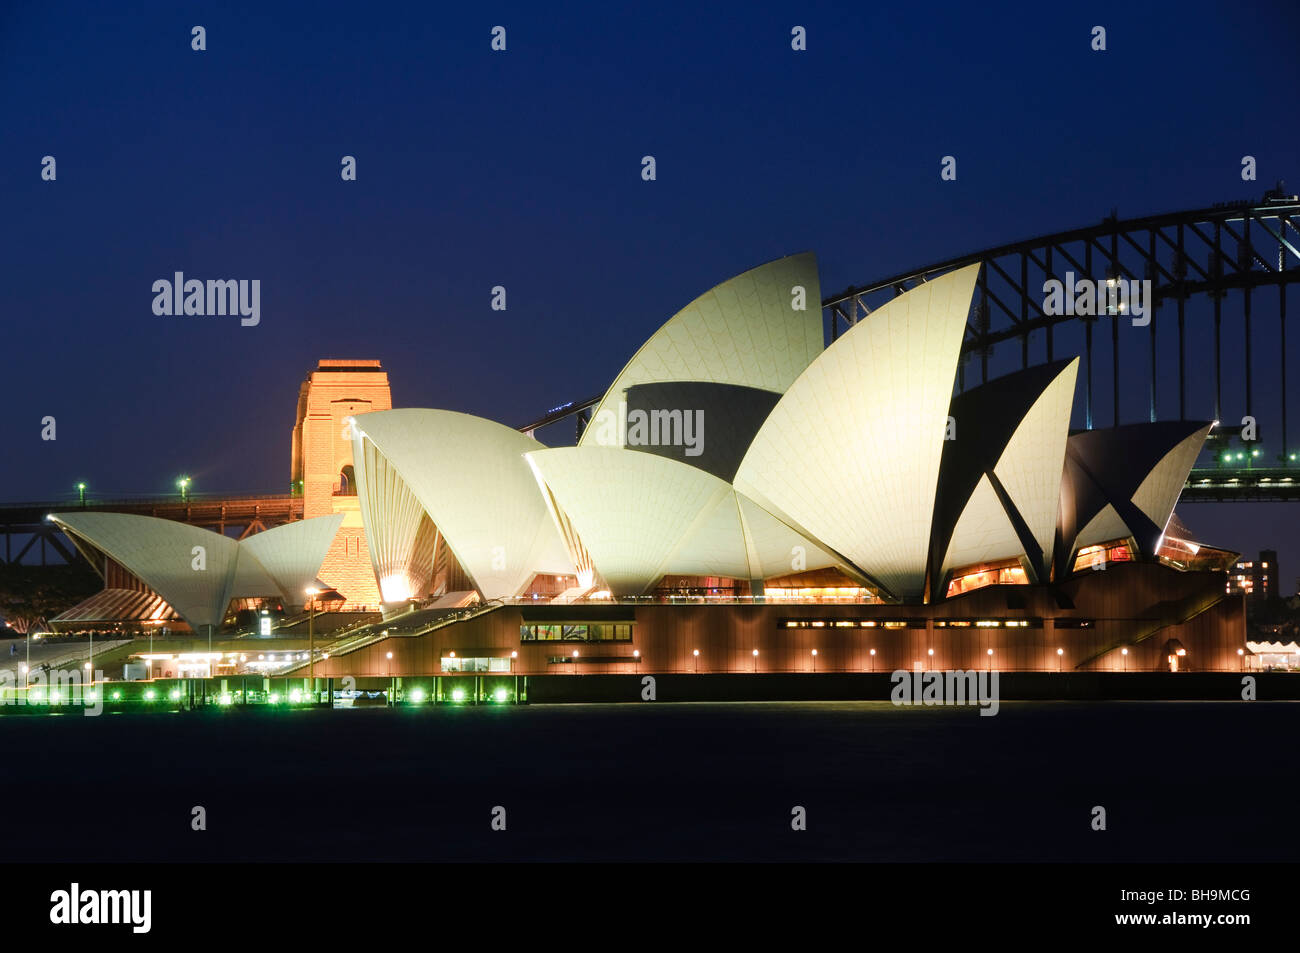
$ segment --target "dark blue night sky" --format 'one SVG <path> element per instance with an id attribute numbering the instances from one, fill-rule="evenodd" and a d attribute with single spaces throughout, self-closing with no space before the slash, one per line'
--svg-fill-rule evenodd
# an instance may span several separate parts
<path id="1" fill-rule="evenodd" d="M 1123 218 L 1258 196 L 1280 178 L 1300 187 L 1296 4 L 877 5 L 812 3 L 577 5 L 317 3 L 295 10 L 268 4 L 5 4 L 0 12 L 0 247 L 4 288 L 0 357 L 8 411 L 0 420 L 0 501 L 71 498 L 80 478 L 98 495 L 165 492 L 187 471 L 200 492 L 286 491 L 297 386 L 319 357 L 382 358 L 398 405 L 456 408 L 518 425 L 565 401 L 600 393 L 642 341 L 696 294 L 755 264 L 808 248 L 820 255 L 823 293 L 995 244 L 1097 222 L 1115 206 Z M 1179 514 L 1205 541 L 1244 551 L 1281 548 L 1285 592 L 1300 572 L 1295 505 L 1209 506 L 1184 506 Z M 151 282 L 179 270 L 191 277 L 261 279 L 261 325 L 243 329 L 236 318 L 155 317 Z M 1197 416 L 1210 417 L 1208 381 L 1193 384 Z M 1145 419 L 1140 377 L 1124 419 Z M 790 51 L 792 25 L 807 27 L 809 52 Z M 939 158 L 957 156 L 958 181 L 940 181 Z M 489 309 L 491 286 L 507 286 L 509 311 Z M 508 52 L 488 49 L 493 25 L 507 27 Z M 1241 182 L 1240 159 L 1257 157 L 1259 182 Z M 357 157 L 358 181 L 340 180 L 341 156 Z M 1105 25 L 1109 50 L 1092 52 L 1089 30 Z M 658 181 L 641 181 L 640 158 L 657 157 Z M 57 182 L 40 180 L 43 155 L 57 157 Z M 58 441 L 39 439 L 43 416 L 57 417 Z M 207 51 L 190 50 L 193 25 L 207 28 Z M 1261 369 L 1257 388 L 1276 387 L 1276 373 Z M 573 439 L 568 425 L 543 438 Z"/>

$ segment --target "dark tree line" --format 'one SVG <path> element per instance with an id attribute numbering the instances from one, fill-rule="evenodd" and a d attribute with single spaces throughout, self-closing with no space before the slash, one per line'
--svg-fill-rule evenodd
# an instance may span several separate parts
<path id="1" fill-rule="evenodd" d="M 0 562 L 0 616 L 12 629 L 23 634 L 76 605 L 102 588 L 102 581 L 86 563 L 79 561 L 70 565 L 48 566 L 33 566 Z"/>

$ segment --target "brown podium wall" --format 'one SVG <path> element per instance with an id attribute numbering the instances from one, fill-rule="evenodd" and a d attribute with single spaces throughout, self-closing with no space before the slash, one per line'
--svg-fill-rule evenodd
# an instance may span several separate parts
<path id="1" fill-rule="evenodd" d="M 1018 671 L 1167 671 L 1166 642 L 1176 638 L 1186 650 L 1179 667 L 1192 671 L 1238 671 L 1243 665 L 1237 650 L 1245 644 L 1245 615 L 1242 597 L 1224 595 L 1223 573 L 1183 573 L 1158 564 L 1133 563 L 1082 574 L 1058 587 L 989 587 L 932 606 L 822 605 L 650 604 L 625 608 L 635 617 L 632 642 L 520 642 L 520 626 L 529 607 L 507 606 L 420 637 L 386 639 L 351 654 L 317 663 L 317 676 L 404 676 L 440 674 L 442 657 L 507 657 L 517 651 L 513 674 L 685 672 L 812 672 L 815 664 L 817 672 L 862 672 L 917 668 Z M 1042 619 L 1037 628 L 952 628 L 935 626 L 939 620 Z M 912 620 L 918 628 L 836 628 L 835 620 Z M 833 623 L 823 628 L 785 628 L 786 620 Z M 551 657 L 567 657 L 577 648 L 580 661 L 550 662 Z M 583 607 L 573 607 L 573 622 L 582 621 Z M 1089 628 L 1070 627 L 1081 619 L 1093 622 Z M 1130 645 L 1127 660 L 1119 651 L 1124 643 Z M 639 649 L 640 663 L 629 659 Z"/>

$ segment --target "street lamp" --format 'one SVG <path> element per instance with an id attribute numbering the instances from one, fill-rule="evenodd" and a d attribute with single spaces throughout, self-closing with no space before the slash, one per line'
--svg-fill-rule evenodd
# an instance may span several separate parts
<path id="1" fill-rule="evenodd" d="M 869 652 L 871 659 L 871 671 L 874 672 L 874 662 L 876 654 L 876 651 L 873 647 Z"/>
<path id="2" fill-rule="evenodd" d="M 1063 663 L 1063 648 L 1059 648 L 1055 651 L 1058 656 L 1058 672 L 1062 671 Z"/>
<path id="3" fill-rule="evenodd" d="M 812 663 L 812 667 L 813 673 L 816 673 L 816 661 L 818 653 L 817 649 L 811 649 Z"/>
<path id="4" fill-rule="evenodd" d="M 575 676 L 577 672 L 577 662 L 579 655 L 579 651 L 575 649 L 572 651 L 572 655 L 574 666 L 574 670 L 573 672 Z"/>
<path id="5" fill-rule="evenodd" d="M 85 482 L 78 482 L 76 485 L 79 495 L 80 507 L 85 508 L 85 493 L 87 486 Z"/>
<path id="6" fill-rule="evenodd" d="M 1127 671 L 1127 663 L 1128 649 L 1129 648 L 1125 647 L 1121 649 L 1122 660 L 1123 662 L 1123 671 Z"/>
<path id="7" fill-rule="evenodd" d="M 308 610 L 309 614 L 309 681 L 310 691 L 314 694 L 315 690 L 314 677 L 314 605 L 315 597 L 321 592 L 317 587 L 313 586 L 305 588 L 305 593 L 309 598 Z"/>
<path id="8" fill-rule="evenodd" d="M 177 485 L 181 492 L 182 502 L 188 502 L 188 491 L 192 481 L 188 476 L 183 476 L 177 480 Z"/>
<path id="9" fill-rule="evenodd" d="M 755 674 L 757 670 L 757 661 L 759 654 L 759 650 L 756 648 L 752 650 L 752 654 L 754 662 L 754 668 L 753 670 Z"/>
<path id="10" fill-rule="evenodd" d="M 988 670 L 991 672 L 992 657 L 995 651 L 991 648 L 987 648 L 988 664 Z"/>
<path id="11" fill-rule="evenodd" d="M 695 673 L 698 673 L 698 658 L 700 654 L 698 649 L 693 649 L 694 663 L 694 669 Z"/>

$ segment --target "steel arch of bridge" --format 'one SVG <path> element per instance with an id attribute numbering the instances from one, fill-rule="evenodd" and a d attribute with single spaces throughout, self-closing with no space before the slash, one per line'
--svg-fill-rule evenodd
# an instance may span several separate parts
<path id="1" fill-rule="evenodd" d="M 1225 379 L 1222 349 L 1227 296 L 1239 294 L 1240 308 L 1227 315 L 1230 324 L 1239 316 L 1245 356 L 1239 404 L 1247 415 L 1256 416 L 1255 343 L 1257 301 L 1276 290 L 1276 350 L 1270 349 L 1280 380 L 1276 402 L 1266 414 L 1280 440 L 1282 472 L 1300 474 L 1300 468 L 1289 462 L 1286 348 L 1288 286 L 1300 281 L 1300 201 L 1278 187 L 1259 201 L 1243 201 L 1125 220 L 1113 213 L 1098 224 L 990 248 L 850 288 L 822 300 L 832 342 L 876 308 L 921 283 L 968 264 L 983 263 L 965 334 L 958 386 L 965 390 L 969 365 L 979 360 L 978 383 L 989 380 L 989 360 L 998 346 L 1020 341 L 1020 366 L 1029 367 L 1031 338 L 1044 343 L 1047 361 L 1057 358 L 1055 333 L 1063 324 L 1081 323 L 1084 337 L 1082 377 L 1084 425 L 1094 428 L 1095 338 L 1109 326 L 1113 424 L 1120 424 L 1120 329 L 1130 316 L 1112 309 L 1100 316 L 1048 315 L 1044 310 L 1043 283 L 1073 273 L 1076 280 L 1150 280 L 1152 288 L 1147 405 L 1149 420 L 1157 419 L 1157 333 L 1176 333 L 1178 357 L 1178 419 L 1188 419 L 1188 302 L 1203 296 L 1212 306 L 1214 418 L 1223 421 Z M 1300 499 L 1300 488 L 1264 476 L 1265 470 L 1250 466 L 1215 470 L 1213 492 L 1200 493 L 1197 480 L 1190 480 L 1183 499 Z M 576 415 L 579 435 L 600 395 L 560 406 L 520 429 L 529 433 Z M 1171 330 L 1170 311 L 1177 321 Z"/>
<path id="2" fill-rule="evenodd" d="M 1191 297 L 1204 294 L 1213 301 L 1215 344 L 1215 418 L 1222 419 L 1223 374 L 1220 359 L 1224 299 L 1232 291 L 1242 292 L 1245 342 L 1244 406 L 1247 415 L 1253 412 L 1252 303 L 1256 290 L 1274 285 L 1279 291 L 1279 360 L 1285 352 L 1287 286 L 1300 280 L 1300 201 L 1271 192 L 1261 203 L 1243 202 L 1127 220 L 1111 215 L 1096 225 L 991 248 L 840 292 L 825 299 L 833 340 L 884 301 L 948 271 L 976 262 L 984 262 L 963 345 L 963 353 L 980 358 L 982 382 L 988 379 L 988 360 L 996 345 L 1019 339 L 1023 366 L 1028 366 L 1031 334 L 1044 332 L 1048 361 L 1055 359 L 1053 329 L 1066 322 L 1081 322 L 1085 328 L 1084 393 L 1086 427 L 1093 428 L 1093 329 L 1109 318 L 1113 368 L 1119 366 L 1119 328 L 1130 316 L 1114 313 L 1091 319 L 1068 315 L 1047 315 L 1043 309 L 1043 283 L 1050 279 L 1063 280 L 1068 270 L 1078 278 L 1151 280 L 1155 307 L 1176 306 L 1179 349 L 1179 418 L 1187 418 L 1186 371 L 1186 304 Z M 1148 416 L 1156 419 L 1156 326 L 1153 318 Z M 1281 359 L 1281 435 L 1286 453 L 1286 365 Z M 1114 424 L 1119 425 L 1119 373 L 1112 374 Z"/>

